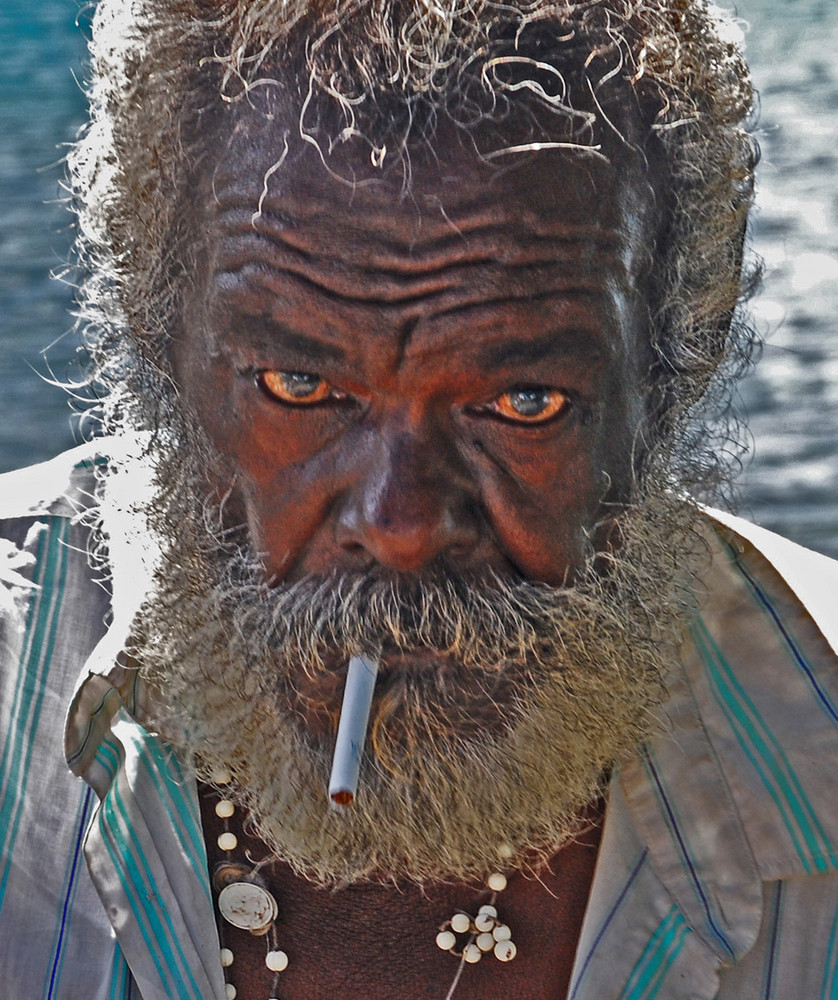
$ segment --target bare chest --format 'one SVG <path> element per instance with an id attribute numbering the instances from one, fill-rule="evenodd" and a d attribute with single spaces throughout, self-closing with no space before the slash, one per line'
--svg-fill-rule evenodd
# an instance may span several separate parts
<path id="1" fill-rule="evenodd" d="M 502 962 L 485 943 L 478 962 L 464 962 L 460 957 L 464 946 L 478 938 L 474 924 L 458 937 L 454 952 L 443 951 L 435 941 L 441 929 L 450 930 L 454 913 L 477 919 L 481 906 L 491 905 L 492 891 L 476 885 L 442 885 L 424 886 L 360 885 L 338 890 L 323 889 L 295 876 L 285 865 L 275 863 L 260 870 L 258 879 L 276 902 L 276 914 L 264 933 L 252 933 L 218 917 L 229 997 L 239 1000 L 400 1000 L 506 1000 L 515 995 L 532 1000 L 565 1000 L 599 845 L 598 825 L 577 842 L 563 849 L 537 874 L 511 873 L 506 888 L 495 897 L 496 924 L 504 924 L 515 945 L 515 958 Z M 222 821 L 214 812 L 216 796 L 201 794 L 201 806 L 211 877 L 225 864 L 264 858 L 266 849 L 246 833 L 234 816 Z M 223 832 L 236 836 L 236 848 L 225 851 L 217 843 Z M 223 879 L 215 878 L 213 890 L 217 916 Z"/>

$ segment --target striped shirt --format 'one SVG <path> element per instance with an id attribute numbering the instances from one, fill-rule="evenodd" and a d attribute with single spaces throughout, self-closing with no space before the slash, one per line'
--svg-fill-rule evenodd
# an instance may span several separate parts
<path id="1" fill-rule="evenodd" d="M 570 988 L 569 1000 L 792 1000 L 838 997 L 838 564 L 731 517 L 711 512 L 704 527 L 711 561 L 697 592 L 689 639 L 670 676 L 661 734 L 614 777 L 609 792 L 603 838 Z M 4 994 L 15 1000 L 225 1000 L 195 784 L 187 764 L 137 722 L 135 678 L 114 662 L 141 588 L 132 572 L 115 572 L 112 595 L 88 567 L 89 532 L 78 512 L 89 505 L 92 477 L 90 450 L 80 449 L 40 467 L 0 478 L 0 977 Z"/>

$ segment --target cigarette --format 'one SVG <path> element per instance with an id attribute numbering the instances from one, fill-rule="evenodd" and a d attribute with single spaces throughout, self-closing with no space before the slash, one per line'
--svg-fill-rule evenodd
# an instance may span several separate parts
<path id="1" fill-rule="evenodd" d="M 360 655 L 351 657 L 348 667 L 329 786 L 329 798 L 336 806 L 345 807 L 354 801 L 358 786 L 360 765 L 363 752 L 370 711 L 379 664 L 377 659 Z"/>

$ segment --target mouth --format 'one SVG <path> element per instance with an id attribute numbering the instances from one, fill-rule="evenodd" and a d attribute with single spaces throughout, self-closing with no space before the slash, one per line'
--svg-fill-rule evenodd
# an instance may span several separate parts
<path id="1" fill-rule="evenodd" d="M 411 650 L 386 648 L 380 654 L 371 718 L 386 719 L 397 726 L 399 716 L 419 710 L 440 721 L 447 718 L 453 735 L 462 736 L 506 728 L 526 682 L 525 671 L 502 664 L 478 668 L 466 667 L 454 654 L 429 648 L 419 647 Z M 327 659 L 322 671 L 298 679 L 292 699 L 292 708 L 308 733 L 325 738 L 335 736 L 340 716 L 348 659 L 336 655 Z"/>

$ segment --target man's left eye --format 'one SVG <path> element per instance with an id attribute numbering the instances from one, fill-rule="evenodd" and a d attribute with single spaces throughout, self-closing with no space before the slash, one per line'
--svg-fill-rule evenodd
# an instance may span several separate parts
<path id="1" fill-rule="evenodd" d="M 331 385 L 320 376 L 314 373 L 265 370 L 258 373 L 256 377 L 257 384 L 271 398 L 290 405 L 307 406 L 322 402 L 334 394 Z"/>
<path id="2" fill-rule="evenodd" d="M 545 423 L 565 410 L 570 404 L 569 396 L 557 389 L 543 386 L 525 386 L 509 390 L 498 397 L 489 405 L 490 411 L 506 419 L 520 423 L 533 424 Z"/>

